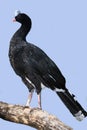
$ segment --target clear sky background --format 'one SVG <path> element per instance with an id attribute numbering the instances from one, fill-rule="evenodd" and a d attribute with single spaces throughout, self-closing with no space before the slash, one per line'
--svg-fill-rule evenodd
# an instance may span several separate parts
<path id="1" fill-rule="evenodd" d="M 62 72 L 66 79 L 66 85 L 70 92 L 74 93 L 79 101 L 83 107 L 87 110 L 87 0 L 25 0 L 27 1 L 19 0 L 7 0 L 9 1 L 3 0 L 0 4 L 0 44 L 0 97 L 0 101 L 3 101 L 8 103 L 15 104 L 25 105 L 28 95 L 28 91 L 24 84 L 23 84 L 21 80 L 14 72 L 10 65 L 8 56 L 9 42 L 11 38 L 14 33 L 19 27 L 20 26 L 18 23 L 14 23 L 13 24 L 12 19 L 14 16 L 14 11 L 19 8 L 22 12 L 26 13 L 31 17 L 32 21 L 32 27 L 31 31 L 27 37 L 27 41 L 31 42 L 43 49 L 49 56 L 55 62 Z M 42 92 L 42 101 L 43 109 L 47 111 L 52 114 L 56 115 L 57 117 L 75 130 L 86 130 L 87 128 L 87 118 L 85 118 L 82 122 L 78 122 L 70 113 L 61 101 L 54 92 L 53 92 L 49 89 L 44 89 Z M 34 130 L 33 128 L 23 125 L 5 121 L 1 119 L 0 120 L 0 130 L 7 130 L 5 129 L 12 130 L 18 129 L 22 130 L 26 129 L 27 130 Z M 33 107 L 37 106 L 37 97 L 35 92 L 31 105 Z"/>

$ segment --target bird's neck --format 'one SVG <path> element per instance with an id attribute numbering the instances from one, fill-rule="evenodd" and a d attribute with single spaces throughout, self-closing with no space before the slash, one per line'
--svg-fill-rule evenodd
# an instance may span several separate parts
<path id="1" fill-rule="evenodd" d="M 26 37 L 28 33 L 30 30 L 31 26 L 28 24 L 22 24 L 20 28 L 14 33 L 16 34 L 14 34 L 12 39 L 20 38 L 21 39 L 25 41 L 26 39 Z"/>

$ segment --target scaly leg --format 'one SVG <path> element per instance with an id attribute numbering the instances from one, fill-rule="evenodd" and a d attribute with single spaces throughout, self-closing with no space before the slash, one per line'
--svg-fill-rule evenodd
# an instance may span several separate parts
<path id="1" fill-rule="evenodd" d="M 26 105 L 27 106 L 29 107 L 31 102 L 34 90 L 32 90 L 29 94 L 28 99 Z"/>
<path id="2" fill-rule="evenodd" d="M 41 102 L 41 93 L 40 93 L 36 96 L 38 96 L 38 108 L 42 109 Z"/>

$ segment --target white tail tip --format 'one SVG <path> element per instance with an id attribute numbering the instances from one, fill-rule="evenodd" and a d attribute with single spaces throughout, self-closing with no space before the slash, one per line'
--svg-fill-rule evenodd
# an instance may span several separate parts
<path id="1" fill-rule="evenodd" d="M 79 121 L 82 121 L 85 117 L 83 113 L 81 112 L 83 111 L 79 111 L 79 112 L 75 114 L 75 118 Z"/>

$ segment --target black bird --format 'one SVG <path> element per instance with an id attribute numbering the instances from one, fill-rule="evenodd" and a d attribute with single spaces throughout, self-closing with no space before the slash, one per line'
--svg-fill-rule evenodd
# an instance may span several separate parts
<path id="1" fill-rule="evenodd" d="M 17 10 L 15 13 L 15 16 L 14 21 L 16 21 L 20 23 L 21 25 L 21 27 L 17 30 L 13 36 L 10 41 L 9 53 L 9 57 L 11 65 L 13 68 L 16 74 L 20 76 L 22 80 L 25 84 L 29 90 L 29 95 L 26 106 L 29 106 L 32 98 L 33 91 L 36 90 L 38 97 L 38 107 L 41 108 L 41 92 L 43 85 L 47 87 L 56 92 L 56 93 L 60 98 L 72 114 L 76 119 L 80 121 L 84 119 L 87 115 L 87 113 L 78 102 L 79 101 L 75 100 L 74 95 L 69 92 L 65 85 L 66 83 L 66 81 L 64 77 L 59 69 L 55 63 L 49 58 L 45 52 L 38 47 L 26 41 L 26 37 L 31 28 L 32 23 L 30 17 L 23 13 Z"/>

